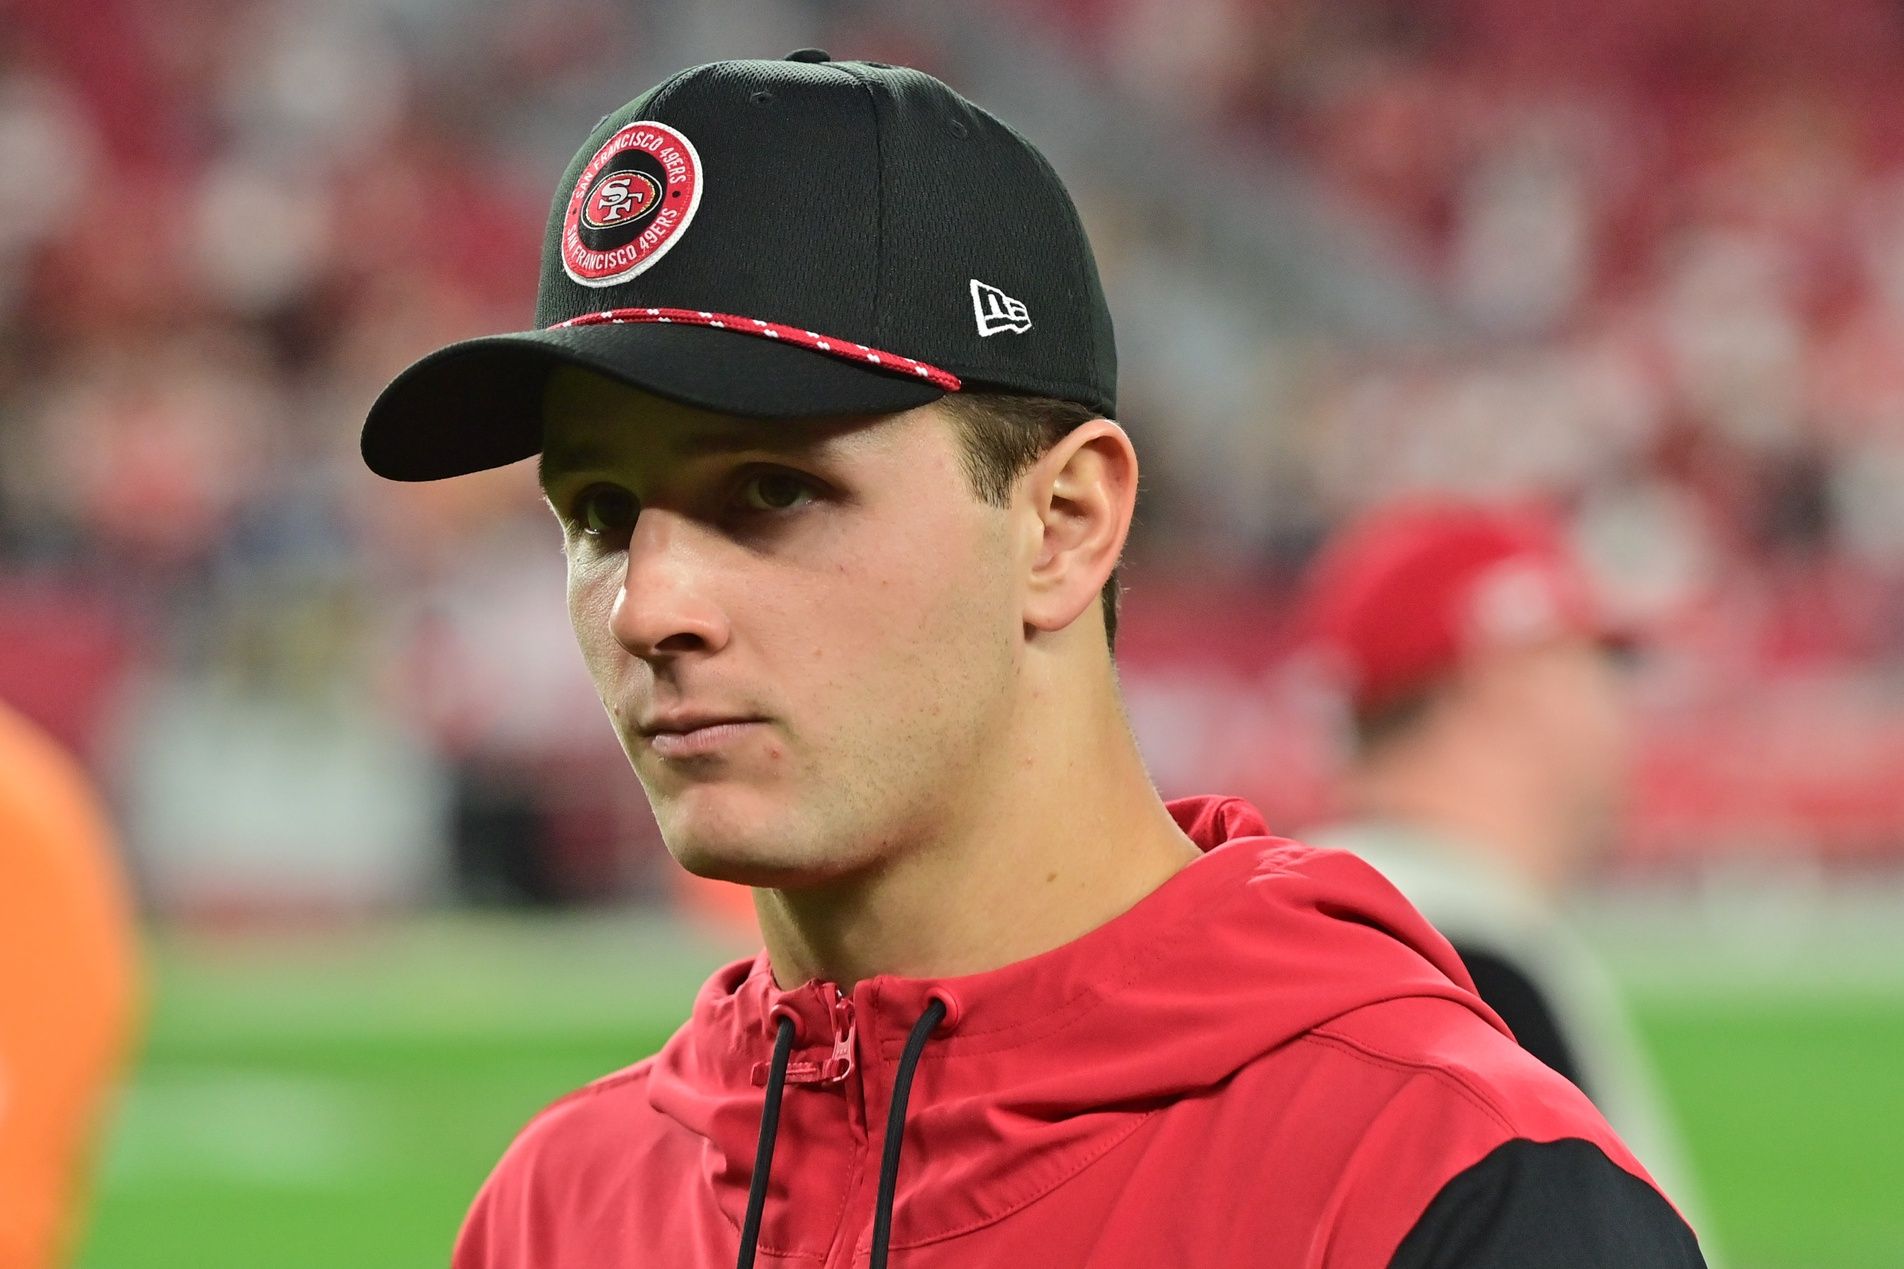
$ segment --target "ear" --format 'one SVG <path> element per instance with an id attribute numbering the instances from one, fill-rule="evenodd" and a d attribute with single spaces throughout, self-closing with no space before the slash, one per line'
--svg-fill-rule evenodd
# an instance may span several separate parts
<path id="1" fill-rule="evenodd" d="M 1125 431 L 1112 420 L 1098 419 L 1075 428 L 1034 464 L 1019 485 L 1019 503 L 1030 513 L 1025 520 L 1031 548 L 1024 616 L 1027 626 L 1047 632 L 1062 631 L 1099 600 L 1100 592 L 1122 553 L 1134 510 L 1139 472 L 1135 451 Z"/>

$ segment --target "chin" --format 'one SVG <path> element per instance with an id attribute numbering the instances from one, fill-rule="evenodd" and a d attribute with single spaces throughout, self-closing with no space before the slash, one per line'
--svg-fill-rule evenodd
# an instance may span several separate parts
<path id="1" fill-rule="evenodd" d="M 684 870 L 704 879 L 758 888 L 796 890 L 820 884 L 838 875 L 837 867 L 789 857 L 784 847 L 751 848 L 730 842 L 713 843 L 698 841 L 678 844 L 664 835 L 669 851 Z"/>
<path id="2" fill-rule="evenodd" d="M 775 887 L 782 884 L 781 877 L 785 870 L 784 864 L 725 841 L 711 842 L 697 838 L 684 841 L 664 834 L 664 842 L 677 864 L 690 874 L 704 879 L 754 887 Z"/>
<path id="3" fill-rule="evenodd" d="M 798 830 L 784 808 L 773 810 L 757 806 L 735 805 L 731 798 L 688 797 L 655 808 L 664 843 L 676 862 L 689 873 L 703 878 L 756 887 L 791 888 L 820 879 L 837 868 L 813 857 L 814 851 L 802 848 L 809 835 Z"/>

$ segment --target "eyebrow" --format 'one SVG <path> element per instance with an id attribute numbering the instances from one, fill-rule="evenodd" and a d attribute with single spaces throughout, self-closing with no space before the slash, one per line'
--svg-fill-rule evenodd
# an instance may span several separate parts
<path id="1" fill-rule="evenodd" d="M 743 431 L 697 430 L 670 446 L 670 452 L 688 458 L 759 450 L 782 453 L 809 452 L 822 447 L 830 438 L 826 433 L 816 434 L 795 424 L 780 432 L 765 428 Z M 537 457 L 537 481 L 546 489 L 550 477 L 567 471 L 613 467 L 615 453 L 608 447 L 584 441 L 540 452 Z"/>

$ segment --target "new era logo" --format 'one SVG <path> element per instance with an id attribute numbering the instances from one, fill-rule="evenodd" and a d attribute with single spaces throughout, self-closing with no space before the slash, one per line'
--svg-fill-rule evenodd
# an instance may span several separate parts
<path id="1" fill-rule="evenodd" d="M 970 286 L 977 329 L 982 338 L 1004 331 L 1023 333 L 1033 326 L 1026 306 L 997 288 L 972 278 Z"/>

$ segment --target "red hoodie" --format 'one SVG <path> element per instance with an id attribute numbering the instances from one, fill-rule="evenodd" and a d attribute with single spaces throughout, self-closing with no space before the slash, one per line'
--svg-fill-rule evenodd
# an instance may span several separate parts
<path id="1" fill-rule="evenodd" d="M 1232 798 L 1172 803 L 1179 826 L 1206 852 L 1121 916 L 1065 946 L 992 972 L 931 981 L 874 976 L 843 996 L 825 982 L 777 990 L 765 954 L 720 970 L 700 992 L 691 1018 L 657 1055 L 557 1101 L 523 1130 L 481 1191 L 456 1246 L 455 1269 L 606 1269 L 774 1264 L 820 1267 L 1127 1266 L 1700 1265 L 1691 1234 L 1580 1092 L 1515 1045 L 1448 945 L 1383 878 L 1354 857 L 1270 838 L 1253 807 Z M 792 1037 L 752 1259 L 740 1253 L 778 1034 Z M 890 1252 L 875 1255 L 884 1137 L 890 1126 L 904 1134 L 889 1206 Z M 910 1097 L 891 1122 L 895 1077 L 911 1071 Z M 946 1017 L 923 1022 L 906 1062 L 907 1038 L 936 1000 Z"/>

